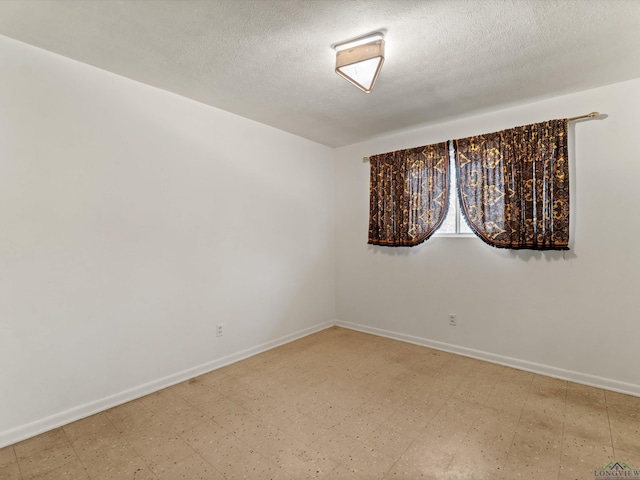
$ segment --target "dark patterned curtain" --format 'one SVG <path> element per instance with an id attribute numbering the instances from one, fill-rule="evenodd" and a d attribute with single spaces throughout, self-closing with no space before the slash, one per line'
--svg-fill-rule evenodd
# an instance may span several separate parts
<path id="1" fill-rule="evenodd" d="M 463 139 L 455 141 L 459 196 L 463 213 L 473 231 L 490 245 L 503 248 L 543 250 L 567 250 L 569 238 L 569 184 L 567 142 L 567 119 L 560 119 Z"/>
<path id="2" fill-rule="evenodd" d="M 449 186 L 449 149 L 447 141 L 442 143 L 377 155 L 370 157 L 370 199 L 369 244 L 392 246 L 413 246 L 427 240 L 443 221 L 447 211 Z"/>

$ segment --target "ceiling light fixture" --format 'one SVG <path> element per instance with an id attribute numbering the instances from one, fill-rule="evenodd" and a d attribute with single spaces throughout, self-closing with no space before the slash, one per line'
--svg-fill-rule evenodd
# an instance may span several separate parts
<path id="1" fill-rule="evenodd" d="M 336 73 L 344 78 L 365 93 L 371 92 L 377 79 L 384 61 L 384 46 L 385 44 L 382 33 L 378 32 L 349 42 L 337 45 L 333 48 L 336 50 Z"/>

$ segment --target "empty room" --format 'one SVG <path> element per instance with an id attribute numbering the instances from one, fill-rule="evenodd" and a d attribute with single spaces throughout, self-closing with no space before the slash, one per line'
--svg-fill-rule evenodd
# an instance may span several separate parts
<path id="1" fill-rule="evenodd" d="M 588 480 L 614 478 L 640 479 L 640 226 L 632 209 L 640 203 L 640 0 L 2 0 L 0 8 L 0 480 L 247 480 L 290 479 Z"/>

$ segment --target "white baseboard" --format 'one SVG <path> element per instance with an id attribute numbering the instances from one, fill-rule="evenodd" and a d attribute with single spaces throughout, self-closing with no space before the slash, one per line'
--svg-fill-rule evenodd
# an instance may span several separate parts
<path id="1" fill-rule="evenodd" d="M 446 343 L 359 324 L 336 320 L 335 325 L 341 327 L 392 339 L 398 340 L 464 356 L 547 376 L 595 387 L 640 397 L 640 385 L 633 384 L 560 368 L 519 359 Z"/>
<path id="2" fill-rule="evenodd" d="M 155 392 L 225 366 L 317 332 L 333 326 L 335 322 L 329 321 L 261 344 L 215 360 L 121 392 L 96 400 L 6 431 L 0 432 L 0 448 L 4 447 L 67 424 Z"/>
<path id="3" fill-rule="evenodd" d="M 631 395 L 640 396 L 640 386 L 606 378 L 491 353 L 405 334 L 354 323 L 335 320 L 323 323 L 279 338 L 184 371 L 102 398 L 0 433 L 0 448 L 48 431 L 171 386 L 290 342 L 304 337 L 335 325 L 340 327 L 423 346 L 522 370 Z"/>

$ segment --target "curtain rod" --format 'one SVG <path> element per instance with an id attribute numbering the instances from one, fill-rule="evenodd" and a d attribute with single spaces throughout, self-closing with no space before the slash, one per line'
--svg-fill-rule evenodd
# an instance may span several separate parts
<path id="1" fill-rule="evenodd" d="M 566 119 L 569 121 L 574 121 L 587 118 L 592 118 L 596 117 L 600 115 L 599 112 L 591 112 L 591 113 L 584 115 L 573 117 Z"/>
<path id="2" fill-rule="evenodd" d="M 575 121 L 587 118 L 594 118 L 600 115 L 600 113 L 598 112 L 591 112 L 591 113 L 579 116 L 568 118 L 567 121 Z M 365 161 L 365 162 L 370 160 L 370 157 L 366 156 L 367 157 L 363 157 L 363 161 Z"/>

